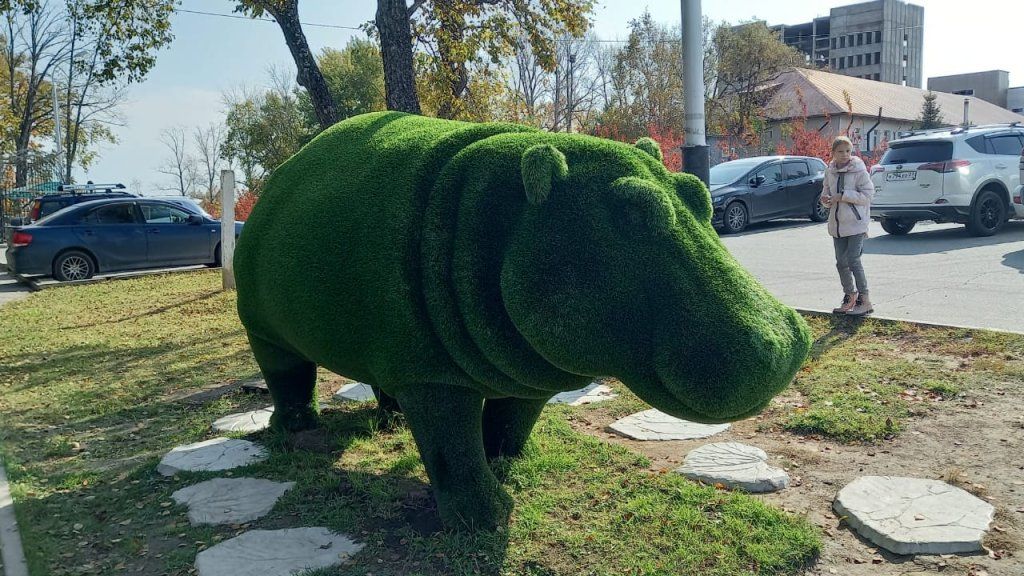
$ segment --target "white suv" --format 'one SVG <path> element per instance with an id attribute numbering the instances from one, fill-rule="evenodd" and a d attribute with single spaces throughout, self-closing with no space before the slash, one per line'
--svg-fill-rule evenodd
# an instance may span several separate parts
<path id="1" fill-rule="evenodd" d="M 1024 145 L 1024 126 L 1015 123 L 1007 125 L 999 125 L 925 131 L 892 141 L 880 162 L 871 169 L 871 177 L 876 189 L 871 211 L 872 219 L 880 220 L 884 231 L 896 235 L 907 234 L 918 221 L 953 222 L 964 224 L 973 236 L 988 236 L 998 232 L 1009 218 L 1024 218 L 1024 206 L 1016 204 L 1011 195 L 1019 196 L 1022 179 L 1022 149 Z"/>

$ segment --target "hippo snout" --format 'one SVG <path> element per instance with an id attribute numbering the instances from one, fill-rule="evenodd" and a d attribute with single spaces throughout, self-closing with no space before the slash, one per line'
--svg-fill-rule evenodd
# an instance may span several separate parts
<path id="1" fill-rule="evenodd" d="M 796 312 L 765 294 L 762 303 L 772 305 L 757 307 L 758 313 L 733 316 L 731 322 L 721 320 L 729 315 L 717 316 L 717 326 L 706 326 L 705 337 L 694 338 L 692 334 L 678 341 L 661 343 L 657 352 L 656 363 L 657 378 L 677 404 L 658 408 L 677 417 L 700 422 L 713 423 L 739 420 L 757 413 L 791 382 L 807 355 L 811 339 L 807 325 Z M 691 346 L 681 346 L 679 342 L 690 342 Z"/>

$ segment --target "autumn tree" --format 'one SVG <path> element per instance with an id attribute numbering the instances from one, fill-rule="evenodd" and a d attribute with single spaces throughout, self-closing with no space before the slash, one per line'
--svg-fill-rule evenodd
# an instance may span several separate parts
<path id="1" fill-rule="evenodd" d="M 299 0 L 242 0 L 235 7 L 235 11 L 250 15 L 254 18 L 259 18 L 268 13 L 281 29 L 282 34 L 298 70 L 297 81 L 306 90 L 321 130 L 326 129 L 338 121 L 338 112 L 335 108 L 331 93 L 309 46 L 299 18 Z"/>
<path id="2" fill-rule="evenodd" d="M 628 139 L 648 135 L 648 127 L 653 126 L 661 130 L 682 128 L 684 121 L 684 97 L 681 61 L 681 39 L 678 27 L 670 27 L 655 22 L 648 11 L 640 17 L 629 22 L 630 33 L 626 44 L 614 53 L 614 64 L 610 73 L 611 95 L 609 106 L 603 111 L 600 122 L 607 129 Z"/>
<path id="3" fill-rule="evenodd" d="M 196 127 L 192 135 L 196 153 L 196 161 L 199 180 L 202 185 L 201 193 L 205 201 L 215 202 L 219 189 L 220 170 L 224 163 L 222 156 L 222 151 L 224 144 L 225 131 L 223 126 L 211 123 L 206 127 Z"/>
<path id="4" fill-rule="evenodd" d="M 787 70 L 803 64 L 804 59 L 796 49 L 785 45 L 763 22 L 752 22 L 735 26 L 722 24 L 715 31 L 713 38 L 713 55 L 705 55 L 717 63 L 715 73 L 711 81 L 712 90 L 709 108 L 715 130 L 731 139 L 737 139 L 746 144 L 756 143 L 767 113 L 767 108 L 772 98 L 771 83 L 777 79 Z"/>
<path id="5" fill-rule="evenodd" d="M 299 106 L 299 101 L 294 84 L 281 73 L 272 71 L 272 87 L 264 91 L 251 91 L 225 95 L 225 103 L 228 110 L 225 121 L 226 129 L 221 155 L 225 160 L 236 163 L 242 171 L 242 183 L 248 188 L 258 192 L 264 179 L 315 135 L 318 129 L 309 125 Z"/>
<path id="6" fill-rule="evenodd" d="M 388 108 L 419 112 L 419 99 L 415 81 L 417 60 L 414 56 L 414 43 L 420 46 L 427 59 L 417 61 L 427 64 L 441 88 L 438 92 L 442 97 L 436 114 L 445 118 L 457 117 L 463 112 L 462 101 L 471 84 L 473 72 L 483 73 L 512 56 L 524 36 L 543 69 L 551 71 L 555 68 L 556 38 L 563 33 L 580 37 L 589 26 L 587 18 L 593 8 L 594 0 L 562 0 L 555 2 L 544 0 L 415 0 L 410 7 L 402 0 L 379 0 L 375 23 L 381 42 Z"/>
<path id="7" fill-rule="evenodd" d="M 317 64 L 322 73 L 326 83 L 339 120 L 364 113 L 386 109 L 384 90 L 384 75 L 379 48 L 373 41 L 366 39 L 354 38 L 341 50 L 326 47 L 317 58 Z M 300 108 L 315 125 L 316 119 L 310 98 L 307 92 L 300 92 L 298 95 Z"/>

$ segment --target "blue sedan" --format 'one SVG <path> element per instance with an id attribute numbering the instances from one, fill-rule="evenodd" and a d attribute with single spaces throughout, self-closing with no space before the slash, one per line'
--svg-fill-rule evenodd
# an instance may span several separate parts
<path id="1" fill-rule="evenodd" d="M 84 280 L 99 272 L 111 272 L 133 269 L 204 264 L 214 266 L 220 265 L 221 226 L 219 221 L 188 204 L 141 198 L 110 198 L 77 204 L 59 211 L 32 224 L 15 230 L 10 240 L 7 255 L 8 266 L 12 272 L 22 275 L 50 275 L 61 281 Z M 241 230 L 243 222 L 235 222 L 236 239 Z"/>

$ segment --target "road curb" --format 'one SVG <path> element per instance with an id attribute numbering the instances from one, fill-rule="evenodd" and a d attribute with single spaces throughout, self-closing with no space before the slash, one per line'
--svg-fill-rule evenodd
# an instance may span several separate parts
<path id="1" fill-rule="evenodd" d="M 189 273 L 220 269 L 203 266 L 191 266 L 187 267 L 128 272 L 110 276 L 95 277 L 87 280 L 71 281 L 64 282 L 50 281 L 43 283 L 15 274 L 11 274 L 26 285 L 33 291 L 41 291 L 46 289 L 94 284 L 111 281 L 132 279 L 141 277 Z"/>
<path id="2" fill-rule="evenodd" d="M 14 509 L 13 500 L 11 496 L 7 479 L 2 460 L 0 460 L 0 556 L 3 562 L 2 571 L 5 576 L 28 576 L 27 562 L 25 558 Z"/>
<path id="3" fill-rule="evenodd" d="M 997 328 L 978 326 L 950 324 L 946 324 L 902 318 L 884 316 L 880 316 L 873 314 L 862 317 L 856 317 L 836 314 L 828 310 L 820 310 L 795 307 L 796 311 L 803 314 L 829 318 L 843 318 L 850 321 L 855 321 L 862 318 L 869 319 L 886 323 L 904 323 L 926 328 L 948 328 L 972 330 L 979 330 L 1018 335 L 1024 335 L 1024 331 L 1016 331 Z"/>

